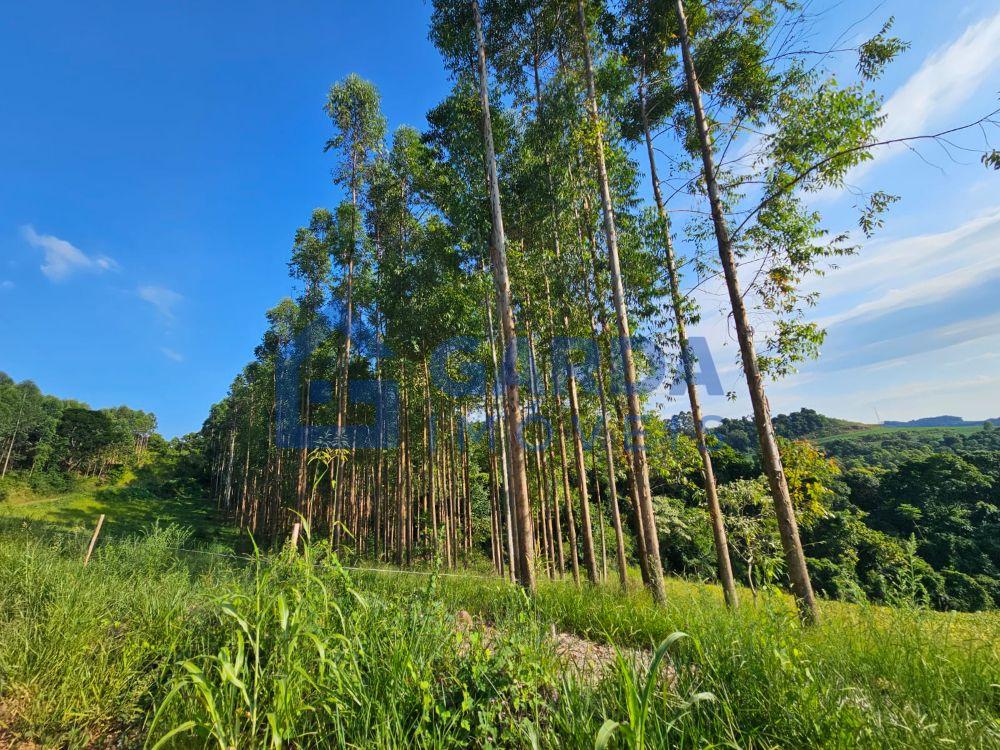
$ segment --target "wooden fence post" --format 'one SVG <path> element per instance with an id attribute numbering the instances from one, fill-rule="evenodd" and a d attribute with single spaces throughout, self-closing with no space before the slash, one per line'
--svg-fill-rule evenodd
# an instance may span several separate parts
<path id="1" fill-rule="evenodd" d="M 88 565 L 95 547 L 99 535 L 105 519 L 105 515 L 101 514 L 98 520 L 91 540 L 84 559 L 84 566 Z"/>

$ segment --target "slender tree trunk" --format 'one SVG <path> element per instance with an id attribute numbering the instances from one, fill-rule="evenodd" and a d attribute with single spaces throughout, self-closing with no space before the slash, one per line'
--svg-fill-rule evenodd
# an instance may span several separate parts
<path id="1" fill-rule="evenodd" d="M 470 468 L 470 450 L 468 432 L 468 418 L 466 406 L 463 404 L 461 413 L 463 478 L 465 516 L 464 521 L 464 562 L 467 567 L 472 547 L 473 536 Z"/>
<path id="2" fill-rule="evenodd" d="M 716 178 L 712 143 L 702 102 L 700 87 L 691 51 L 687 22 L 682 0 L 676 2 L 688 92 L 694 111 L 702 157 L 703 168 L 720 258 L 728 290 L 747 383 L 753 407 L 763 466 L 772 493 L 788 573 L 803 619 L 814 624 L 818 619 L 818 610 L 799 535 L 797 523 L 774 431 L 769 407 L 753 341 L 753 334 L 740 285 L 730 234 L 723 208 L 720 189 Z"/>
<path id="3" fill-rule="evenodd" d="M 579 568 L 579 552 L 577 542 L 575 516 L 569 482 L 569 473 L 559 380 L 557 374 L 553 373 L 552 385 L 557 426 L 556 426 L 561 472 L 563 495 L 565 505 L 570 563 L 574 581 L 578 586 L 580 581 Z M 545 276 L 545 287 L 549 326 L 552 337 L 550 341 L 550 350 L 555 351 L 555 326 L 551 300 L 550 284 L 547 276 Z"/>
<path id="4" fill-rule="evenodd" d="M 497 460 L 493 435 L 493 426 L 495 419 L 493 408 L 493 399 L 490 381 L 486 382 L 484 397 L 487 430 L 486 439 L 487 443 L 486 448 L 490 486 L 491 514 L 491 544 L 494 562 L 498 575 L 504 576 L 505 571 L 503 561 L 502 528 L 500 512 L 501 492 L 499 485 Z"/>
<path id="5" fill-rule="evenodd" d="M 518 530 L 520 584 L 532 594 L 536 589 L 534 562 L 534 539 L 521 434 L 517 367 L 517 346 L 507 262 L 506 244 L 489 105 L 487 62 L 478 0 L 471 0 L 475 23 L 478 52 L 480 93 L 483 122 L 483 133 L 489 181 L 493 234 L 491 252 L 501 326 L 505 340 L 504 357 L 504 405 L 507 418 L 512 475 L 512 486 Z"/>
<path id="6" fill-rule="evenodd" d="M 546 512 L 548 500 L 542 458 L 543 449 L 541 434 L 533 445 L 533 451 L 539 498 L 539 537 L 542 554 L 548 576 L 552 578 L 552 569 L 549 563 L 552 559 Z M 538 387 L 537 363 L 534 340 L 529 322 L 527 326 L 527 335 L 529 347 L 529 379 L 532 409 L 536 415 L 540 415 L 540 405 Z"/>
<path id="7" fill-rule="evenodd" d="M 500 459 L 502 482 L 502 494 L 504 518 L 506 530 L 507 556 L 510 577 L 513 581 L 516 577 L 515 537 L 516 533 L 513 522 L 513 499 L 510 486 L 510 468 L 508 457 L 503 408 L 499 402 L 500 380 L 500 373 L 495 342 L 492 308 L 489 298 L 486 302 L 488 316 L 490 349 L 493 368 L 493 381 L 490 397 L 492 401 L 496 418 L 498 440 L 500 447 Z M 492 446 L 493 427 L 491 423 L 489 433 Z"/>
<path id="8" fill-rule="evenodd" d="M 608 468 L 609 489 L 612 517 L 616 540 L 616 554 L 619 583 L 623 591 L 627 586 L 627 567 L 624 544 L 624 540 L 616 482 L 616 467 L 611 429 L 606 396 L 603 354 L 597 332 L 597 320 L 592 292 L 588 279 L 587 269 L 585 267 L 582 272 L 591 322 L 592 340 L 596 349 L 598 369 L 596 373 L 605 447 L 606 460 Z M 594 277 L 595 288 L 597 286 L 596 267 L 594 260 L 593 245 L 591 240 L 590 266 Z"/>
<path id="9" fill-rule="evenodd" d="M 6 454 L 2 471 L 0 478 L 5 477 L 8 471 L 14 445 L 20 428 L 20 424 L 22 419 L 24 407 L 27 399 L 27 390 L 22 397 L 10 442 Z"/>
<path id="10" fill-rule="evenodd" d="M 567 368 L 569 374 L 567 386 L 571 413 L 573 441 L 580 496 L 581 520 L 583 538 L 584 560 L 588 577 L 593 584 L 599 581 L 592 529 L 588 488 L 588 480 L 582 438 L 582 428 L 579 409 L 576 381 L 572 374 L 572 365 L 568 363 Z"/>
<path id="11" fill-rule="evenodd" d="M 430 389 L 430 377 L 427 357 L 425 356 L 422 363 L 424 377 L 425 399 L 425 433 L 427 437 L 425 448 L 426 448 L 427 506 L 431 521 L 433 553 L 436 557 L 438 550 L 438 523 L 434 466 L 435 458 L 436 438 L 434 432 L 434 419 Z"/>
<path id="12" fill-rule="evenodd" d="M 631 336 L 622 280 L 615 220 L 601 132 L 594 73 L 583 0 L 577 0 L 577 12 L 583 44 L 588 106 L 591 124 L 594 129 L 598 181 L 601 192 L 604 226 L 612 283 L 612 289 L 618 325 L 620 351 L 622 359 L 628 408 L 631 425 L 631 447 L 636 487 L 645 543 L 644 548 L 649 576 L 649 587 L 657 603 L 665 603 L 666 597 L 649 478 L 642 413 L 631 343 Z"/>
<path id="13" fill-rule="evenodd" d="M 702 410 L 695 377 L 693 357 L 686 331 L 686 321 L 669 222 L 658 179 L 654 147 L 648 119 L 646 85 L 644 79 L 640 84 L 640 108 L 653 192 L 663 230 L 664 247 L 670 288 L 670 295 L 683 369 L 694 425 L 697 446 L 702 460 L 702 472 L 717 558 L 717 569 L 726 604 L 731 607 L 737 607 L 738 601 L 723 514 L 720 506 L 712 459 L 706 442 Z"/>
<path id="14" fill-rule="evenodd" d="M 550 535 L 555 541 L 557 560 L 557 571 L 560 577 L 565 573 L 565 558 L 562 534 L 561 512 L 556 484 L 555 455 L 550 439 L 550 444 L 543 455 L 543 465 L 546 469 L 548 475 L 552 509 L 550 513 L 552 528 Z M 543 389 L 547 397 L 549 390 L 548 376 L 546 370 L 542 369 Z M 556 400 L 555 407 L 558 413 L 559 405 Z M 559 426 L 561 436 L 561 420 Z"/>
<path id="15" fill-rule="evenodd" d="M 406 477 L 404 476 L 406 445 L 406 438 L 405 423 L 407 419 L 406 400 L 405 373 L 400 374 L 400 440 L 397 452 L 398 456 L 397 465 L 397 521 L 396 544 L 396 561 L 398 565 L 402 565 L 404 561 L 406 552 L 406 541 L 408 522 L 408 494 L 405 490 Z"/>
<path id="16" fill-rule="evenodd" d="M 415 534 L 416 514 L 414 510 L 414 491 L 413 471 L 411 458 L 412 444 L 410 433 L 409 411 L 408 407 L 409 403 L 408 389 L 404 370 L 403 377 L 403 406 L 402 413 L 403 421 L 402 426 L 404 441 L 403 455 L 402 455 L 405 486 L 404 491 L 404 512 L 403 545 L 405 549 L 405 561 L 408 566 L 412 563 L 413 545 Z"/>
<path id="17" fill-rule="evenodd" d="M 600 486 L 597 469 L 596 451 L 592 451 L 592 471 L 594 478 L 594 494 L 597 511 L 598 524 L 601 552 L 601 581 L 604 582 L 607 578 L 607 556 L 606 537 L 604 525 L 604 519 Z"/>

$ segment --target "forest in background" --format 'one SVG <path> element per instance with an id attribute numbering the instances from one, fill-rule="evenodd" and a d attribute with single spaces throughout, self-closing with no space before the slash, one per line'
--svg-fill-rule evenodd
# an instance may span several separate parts
<path id="1" fill-rule="evenodd" d="M 804 410 L 773 418 L 797 506 L 809 570 L 819 593 L 831 599 L 913 604 L 970 611 L 1000 606 L 1000 431 L 989 421 L 970 432 L 953 428 L 877 428 Z M 44 395 L 30 382 L 15 383 L 0 376 L 0 442 L 10 458 L 0 484 L 0 498 L 15 504 L 71 492 L 91 477 L 114 494 L 116 502 L 131 503 L 154 519 L 156 503 L 177 500 L 210 503 L 213 479 L 207 431 L 168 441 L 155 432 L 156 416 L 124 407 L 92 411 L 80 402 Z M 666 572 L 698 581 L 712 581 L 717 563 L 704 499 L 703 477 L 689 412 L 665 420 L 646 413 L 656 526 Z M 752 592 L 780 580 L 781 547 L 757 452 L 752 418 L 727 419 L 709 431 L 708 441 L 729 529 L 729 543 L 737 580 Z M 492 523 L 488 528 L 490 474 L 475 464 L 488 460 L 483 442 L 473 442 L 469 451 L 472 530 L 455 562 L 478 569 L 488 561 L 495 565 Z M 616 573 L 614 521 L 605 501 L 610 491 L 595 465 L 586 474 L 596 498 L 593 517 L 598 575 L 603 582 Z M 626 567 L 638 565 L 634 540 L 625 537 Z M 635 528 L 634 508 L 623 504 L 625 529 Z M 373 538 L 360 552 L 374 557 Z M 347 543 L 341 551 L 354 554 L 359 548 Z M 391 561 L 391 550 L 382 549 L 383 558 Z"/>
<path id="2" fill-rule="evenodd" d="M 124 406 L 94 410 L 81 401 L 46 395 L 31 381 L 16 382 L 0 371 L 0 502 L 22 490 L 44 495 L 67 491 L 76 477 L 92 477 L 106 481 L 115 481 L 126 470 L 140 462 L 150 449 L 164 442 L 156 432 L 157 422 L 155 415 Z"/>

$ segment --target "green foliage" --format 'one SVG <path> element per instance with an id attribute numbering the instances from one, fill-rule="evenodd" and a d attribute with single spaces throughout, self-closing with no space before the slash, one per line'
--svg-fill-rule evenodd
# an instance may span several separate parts
<path id="1" fill-rule="evenodd" d="M 881 29 L 876 35 L 859 46 L 857 70 L 865 78 L 870 80 L 878 77 L 887 64 L 902 52 L 909 49 L 910 44 L 897 37 L 887 36 L 894 23 L 894 17 L 890 17 L 883 25 Z"/>
<path id="2" fill-rule="evenodd" d="M 206 555 L 176 553 L 193 542 L 174 528 L 103 546 L 87 569 L 79 565 L 86 534 L 57 543 L 0 536 L 0 691 L 5 739 L 79 749 L 99 741 L 125 747 L 319 747 L 338 746 L 450 748 L 593 748 L 595 738 L 632 747 L 736 745 L 906 748 L 956 743 L 969 748 L 996 747 L 1000 734 L 984 717 L 995 712 L 999 625 L 995 613 L 944 616 L 917 609 L 824 604 L 823 623 L 811 629 L 798 626 L 791 601 L 779 594 L 763 594 L 756 605 L 728 612 L 712 587 L 668 581 L 669 606 L 656 606 L 646 593 L 594 586 L 583 592 L 566 583 L 544 584 L 533 603 L 507 583 L 470 577 L 423 577 L 405 573 L 345 570 L 326 544 L 308 544 L 298 557 L 288 549 L 242 562 Z M 578 674 L 560 659 L 547 636 L 550 628 L 611 646 L 611 657 Z M 472 625 L 455 615 L 462 608 L 473 614 Z"/>
<path id="3" fill-rule="evenodd" d="M 356 74 L 351 74 L 330 88 L 325 108 L 334 128 L 334 135 L 326 144 L 327 150 L 339 150 L 344 157 L 336 173 L 337 181 L 356 193 L 360 186 L 364 171 L 367 167 L 371 156 L 381 148 L 386 129 L 386 121 L 381 112 L 380 96 L 376 87 Z"/>
<path id="4" fill-rule="evenodd" d="M 997 606 L 996 593 L 1000 576 L 1000 442 L 987 427 L 937 428 L 885 428 L 832 419 L 808 409 L 774 418 L 775 430 L 784 437 L 805 438 L 813 442 L 781 440 L 782 452 L 815 588 L 828 597 L 922 604 L 942 609 Z M 727 419 L 711 432 L 725 444 L 713 447 L 726 498 L 731 463 L 756 451 L 755 427 L 750 419 Z M 727 520 L 736 559 L 746 556 L 747 510 L 730 506 Z"/>
<path id="5" fill-rule="evenodd" d="M 602 725 L 595 740 L 595 750 L 605 750 L 616 732 L 624 737 L 628 748 L 632 750 L 645 750 L 649 745 L 646 727 L 658 688 L 662 689 L 664 702 L 670 703 L 669 681 L 663 678 L 661 666 L 671 647 L 680 640 L 688 637 L 685 633 L 677 632 L 664 639 L 655 650 L 644 679 L 639 678 L 635 665 L 629 662 L 619 649 L 615 651 L 617 669 L 624 687 L 628 721 L 620 722 L 609 719 Z M 702 702 L 716 700 L 711 692 L 702 692 L 694 695 L 682 704 L 682 711 Z"/>
<path id="6" fill-rule="evenodd" d="M 18 384 L 0 372 L 0 496 L 16 494 L 12 489 L 13 485 L 29 487 L 34 494 L 45 495 L 66 491 L 76 476 L 85 475 L 111 479 L 142 462 L 148 441 L 155 433 L 157 421 L 154 415 L 123 406 L 93 411 L 82 402 L 61 399 L 43 394 L 30 380 Z M 5 482 L 10 473 L 19 474 L 21 478 Z"/>

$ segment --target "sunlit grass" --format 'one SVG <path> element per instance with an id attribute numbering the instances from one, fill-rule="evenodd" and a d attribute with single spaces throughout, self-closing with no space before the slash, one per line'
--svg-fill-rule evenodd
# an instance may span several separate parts
<path id="1" fill-rule="evenodd" d="M 162 529 L 149 536 L 106 546 L 85 570 L 74 546 L 7 536 L 0 544 L 0 741 L 31 740 L 47 746 L 85 747 L 99 738 L 112 738 L 122 746 L 209 747 L 591 747 L 608 721 L 626 724 L 609 736 L 609 747 L 636 746 L 628 722 L 641 715 L 644 747 L 1000 747 L 1000 616 L 993 612 L 962 615 L 825 602 L 819 627 L 802 628 L 786 596 L 769 593 L 729 613 L 715 587 L 670 579 L 668 606 L 658 608 L 640 588 L 622 594 L 613 586 L 578 590 L 569 582 L 544 582 L 533 601 L 511 584 L 483 578 L 345 571 L 327 547 L 317 544 L 295 558 L 286 550 L 248 565 L 209 555 L 177 555 L 191 540 L 177 529 Z M 548 636 L 553 629 L 621 647 L 654 648 L 676 632 L 687 633 L 665 656 L 669 666 L 638 712 L 637 690 L 649 684 L 643 666 L 609 664 L 600 674 L 580 675 L 562 667 Z M 473 614 L 471 629 L 455 618 L 460 609 Z M 703 692 L 715 697 L 691 703 Z"/>
<path id="2" fill-rule="evenodd" d="M 102 486 L 92 480 L 84 480 L 70 492 L 51 496 L 21 495 L 0 503 L 0 522 L 6 521 L 7 526 L 16 520 L 52 532 L 88 534 L 92 532 L 97 518 L 102 514 L 106 516 L 104 533 L 109 536 L 125 536 L 141 532 L 156 524 L 165 525 L 176 524 L 189 529 L 193 538 L 202 542 L 214 541 L 230 547 L 237 543 L 238 531 L 222 523 L 212 504 L 201 498 L 167 498 L 157 497 L 125 483 L 109 486 Z"/>

